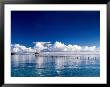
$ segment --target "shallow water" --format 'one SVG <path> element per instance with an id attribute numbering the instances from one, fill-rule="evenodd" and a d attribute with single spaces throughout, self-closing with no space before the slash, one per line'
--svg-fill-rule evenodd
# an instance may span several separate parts
<path id="1" fill-rule="evenodd" d="M 98 55 L 82 55 L 66 56 L 54 56 L 56 57 L 52 56 L 42 57 L 37 57 L 34 55 L 11 55 L 11 76 L 14 77 L 99 77 L 100 75 L 100 56 Z"/>

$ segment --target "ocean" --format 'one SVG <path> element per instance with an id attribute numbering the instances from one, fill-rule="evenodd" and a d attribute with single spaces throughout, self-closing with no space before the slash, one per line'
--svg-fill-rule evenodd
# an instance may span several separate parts
<path id="1" fill-rule="evenodd" d="M 84 54 L 68 56 L 69 55 L 65 56 L 36 56 L 32 54 L 33 55 L 11 55 L 11 77 L 99 77 L 100 75 L 100 55 L 98 54 L 92 55 L 91 53 L 90 55 Z"/>

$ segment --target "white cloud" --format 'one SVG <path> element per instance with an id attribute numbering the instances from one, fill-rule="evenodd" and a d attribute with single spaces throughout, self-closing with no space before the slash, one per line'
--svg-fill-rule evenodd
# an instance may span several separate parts
<path id="1" fill-rule="evenodd" d="M 76 52 L 85 51 L 91 51 L 89 52 L 94 51 L 99 51 L 99 48 L 96 48 L 96 46 L 82 46 L 69 44 L 67 45 L 61 42 L 56 41 L 56 42 L 52 44 L 51 42 L 33 42 L 34 46 L 33 48 L 30 47 L 28 48 L 25 46 L 18 44 L 11 45 L 11 52 L 29 52 L 44 51 L 60 51 L 58 52 L 65 51 L 78 51 Z"/>
<path id="2" fill-rule="evenodd" d="M 66 45 L 68 46 L 66 47 L 68 52 L 68 50 L 71 51 L 81 51 L 82 49 L 82 47 L 78 45 L 74 45 L 68 44 L 70 45 Z"/>
<path id="3" fill-rule="evenodd" d="M 92 47 L 85 46 L 84 49 L 84 51 L 95 51 L 96 50 L 96 46 L 90 46 Z"/>
<path id="4" fill-rule="evenodd" d="M 50 42 L 33 42 L 34 46 L 35 44 L 34 49 L 36 49 L 38 51 L 45 50 L 43 49 L 48 49 L 49 45 L 50 47 Z"/>
<path id="5" fill-rule="evenodd" d="M 63 43 L 56 41 L 54 44 L 54 48 L 61 49 L 59 48 L 64 48 L 65 47 L 64 43 Z"/>
<path id="6" fill-rule="evenodd" d="M 21 53 L 24 52 L 35 52 L 35 50 L 30 47 L 28 48 L 25 46 L 18 44 L 14 44 L 12 45 L 11 46 L 11 52 Z"/>
<path id="7" fill-rule="evenodd" d="M 97 46 L 85 46 L 73 45 L 71 44 L 67 45 L 61 42 L 56 41 L 53 45 L 51 42 L 34 42 L 35 45 L 34 48 L 41 51 L 43 50 L 54 51 L 95 51 L 99 49 L 95 47 Z"/>

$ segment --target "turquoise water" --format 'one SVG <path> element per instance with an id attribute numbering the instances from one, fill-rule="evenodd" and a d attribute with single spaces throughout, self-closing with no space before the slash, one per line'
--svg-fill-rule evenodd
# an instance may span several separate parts
<path id="1" fill-rule="evenodd" d="M 59 57 L 61 56 L 49 57 L 37 57 L 34 55 L 11 55 L 11 76 L 14 77 L 99 77 L 100 75 L 100 56 L 98 55 L 81 55 L 67 56 L 63 56 Z"/>

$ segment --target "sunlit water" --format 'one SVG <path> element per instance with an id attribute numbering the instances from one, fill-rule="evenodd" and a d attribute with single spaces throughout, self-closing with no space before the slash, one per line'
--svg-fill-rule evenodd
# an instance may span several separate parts
<path id="1" fill-rule="evenodd" d="M 100 75 L 100 56 L 98 55 L 80 55 L 68 56 L 64 56 L 58 57 L 60 56 L 52 57 L 54 56 L 48 57 L 40 57 L 33 55 L 12 55 L 11 58 L 11 76 L 14 77 L 99 77 Z"/>

